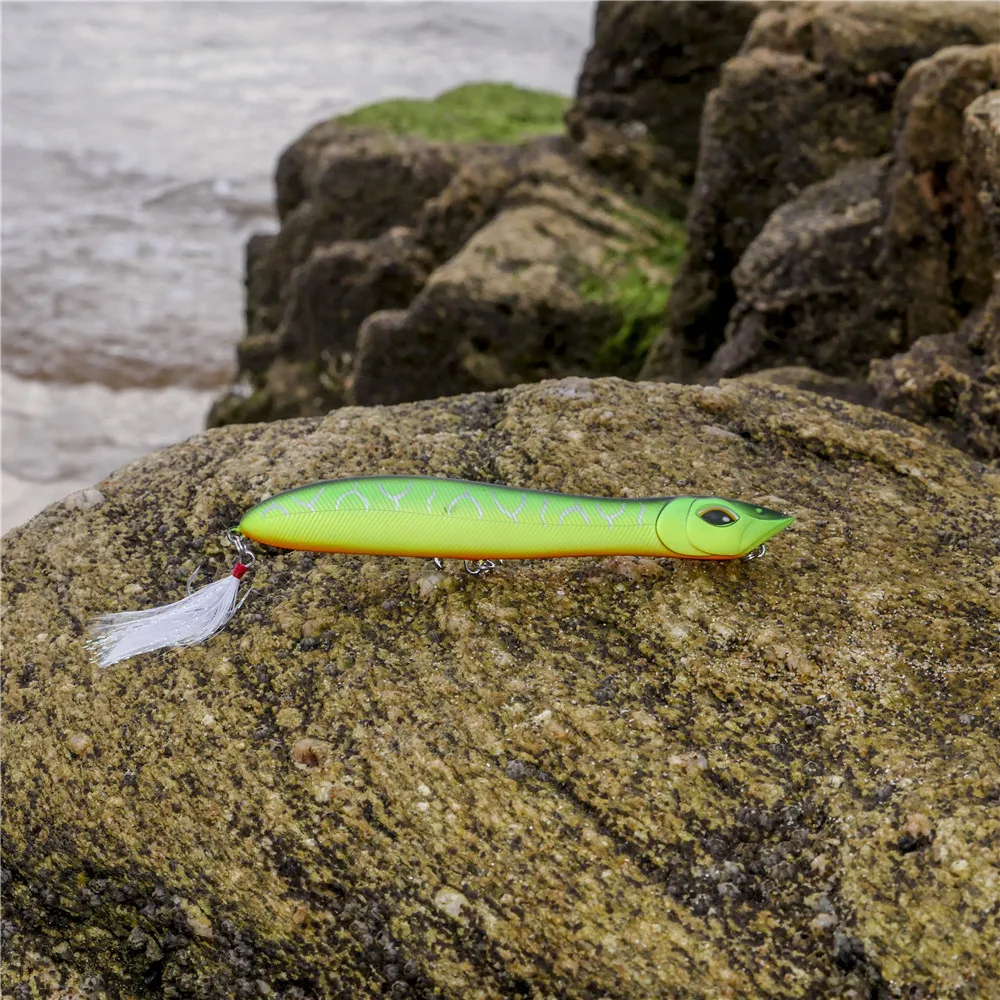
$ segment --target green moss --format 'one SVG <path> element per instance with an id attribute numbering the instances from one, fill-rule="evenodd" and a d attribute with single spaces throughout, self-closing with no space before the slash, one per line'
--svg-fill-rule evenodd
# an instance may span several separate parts
<path id="1" fill-rule="evenodd" d="M 532 136 L 561 133 L 563 129 L 562 117 L 570 103 L 570 98 L 546 92 L 530 90 L 502 83 L 476 83 L 462 86 L 444 93 L 432 100 L 396 99 L 369 105 L 339 118 L 343 124 L 377 126 L 397 134 L 422 136 L 433 141 L 515 143 Z"/>
<path id="2" fill-rule="evenodd" d="M 672 219 L 660 219 L 655 226 L 649 225 L 648 216 L 629 220 L 642 225 L 640 238 L 626 247 L 614 247 L 608 251 L 601 271 L 587 274 L 579 287 L 585 299 L 610 308 L 621 317 L 619 328 L 600 347 L 596 359 L 603 370 L 613 370 L 632 376 L 638 374 L 647 353 L 665 324 L 666 310 L 674 278 L 685 252 L 683 223 Z"/>

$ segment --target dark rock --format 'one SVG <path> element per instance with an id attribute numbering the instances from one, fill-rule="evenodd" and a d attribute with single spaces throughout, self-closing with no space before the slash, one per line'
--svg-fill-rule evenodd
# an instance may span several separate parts
<path id="1" fill-rule="evenodd" d="M 996 281 L 988 301 L 970 314 L 954 332 L 922 337 L 906 352 L 872 365 L 870 380 L 880 406 L 937 429 L 955 444 L 987 460 L 1000 458 L 1000 281 Z M 992 92 L 977 99 L 964 110 L 964 168 L 968 173 L 971 197 L 964 203 L 970 213 L 981 213 L 983 231 L 993 236 L 993 251 L 984 250 L 981 264 L 1000 270 L 1000 196 L 1000 93 Z"/>
<path id="2" fill-rule="evenodd" d="M 761 4 L 729 2 L 676 2 L 672 3 L 608 2 L 597 3 L 593 46 L 588 52 L 578 81 L 576 101 L 565 117 L 570 135 L 593 168 L 624 183 L 632 191 L 658 206 L 683 212 L 694 173 L 702 108 L 706 95 L 718 80 L 720 66 L 736 53 Z"/>
<path id="3" fill-rule="evenodd" d="M 800 365 L 861 382 L 872 358 L 887 358 L 930 328 L 945 333 L 988 295 L 994 268 L 986 218 L 990 198 L 981 201 L 961 148 L 963 102 L 1000 79 L 999 45 L 947 49 L 914 65 L 901 85 L 894 117 L 898 127 L 892 156 L 850 164 L 830 179 L 813 185 L 772 214 L 730 275 L 737 299 L 729 315 L 724 341 L 699 376 L 708 379 L 737 375 L 753 369 Z M 933 195 L 932 175 L 943 179 L 937 194 Z"/>
<path id="4" fill-rule="evenodd" d="M 830 177 L 852 160 L 877 157 L 889 152 L 892 144 L 892 101 L 895 88 L 910 66 L 946 45 L 987 43 L 996 40 L 996 8 L 991 4 L 933 3 L 821 4 L 786 5 L 762 12 L 752 25 L 739 55 L 723 67 L 719 86 L 709 94 L 704 108 L 697 173 L 688 220 L 689 255 L 680 272 L 669 303 L 669 330 L 649 354 L 643 375 L 651 378 L 692 379 L 722 343 L 729 313 L 737 298 L 730 274 L 771 213 L 810 184 Z"/>
<path id="5" fill-rule="evenodd" d="M 991 237 L 995 258 L 1000 261 L 1000 95 L 989 93 L 977 99 L 965 109 L 963 127 L 963 142 L 967 169 L 972 176 L 975 197 Z"/>
<path id="6" fill-rule="evenodd" d="M 906 352 L 873 364 L 870 379 L 879 406 L 915 421 L 938 429 L 953 443 L 986 460 L 1000 459 L 1000 290 L 998 286 L 985 306 L 973 313 L 955 333 L 923 337 Z"/>
<path id="7" fill-rule="evenodd" d="M 256 320 L 247 332 L 257 334 L 275 329 L 285 307 L 284 295 L 293 273 L 317 250 L 337 242 L 375 239 L 394 226 L 412 226 L 426 201 L 443 190 L 464 157 L 475 148 L 433 143 L 416 137 L 395 135 L 379 129 L 340 125 L 334 121 L 315 126 L 281 155 L 276 173 L 277 203 L 282 228 L 253 263 L 248 310 Z"/>
<path id="8" fill-rule="evenodd" d="M 429 250 L 437 263 L 444 263 L 461 249 L 475 233 L 491 220 L 514 187 L 544 178 L 553 157 L 568 159 L 572 151 L 565 139 L 545 138 L 533 140 L 517 147 L 507 148 L 501 147 L 470 155 L 440 194 L 426 203 L 417 223 L 416 236 L 418 242 Z"/>
<path id="9" fill-rule="evenodd" d="M 1000 85 L 1000 45 L 950 47 L 913 66 L 898 89 L 893 114 L 895 139 L 889 179 L 883 269 L 896 286 L 903 305 L 904 348 L 923 336 L 953 331 L 971 310 L 985 301 L 993 284 L 994 261 L 988 230 L 976 195 L 975 182 L 964 155 L 963 124 L 965 109 L 977 98 Z M 1000 11 L 996 11 L 995 30 L 1000 34 Z"/>
<path id="10" fill-rule="evenodd" d="M 408 305 L 430 274 L 430 254 L 413 241 L 409 230 L 398 226 L 376 240 L 339 242 L 317 249 L 292 275 L 282 293 L 283 316 L 275 332 L 250 336 L 237 349 L 241 372 L 252 388 L 250 395 L 236 387 L 216 402 L 208 420 L 209 426 L 296 415 L 318 415 L 342 404 L 347 400 L 346 378 L 353 364 L 358 331 L 363 319 L 377 310 Z"/>
<path id="11" fill-rule="evenodd" d="M 703 371 L 705 379 L 729 377 L 762 367 L 803 366 L 863 383 L 870 358 L 889 355 L 901 346 L 900 300 L 880 280 L 878 265 L 883 248 L 881 228 L 888 160 L 882 158 L 849 165 L 829 180 L 814 185 L 774 213 L 733 270 L 731 277 L 737 300 L 729 316 L 725 339 Z"/>
<path id="12" fill-rule="evenodd" d="M 368 129 L 313 129 L 281 162 L 283 225 L 276 237 L 256 237 L 247 249 L 248 334 L 238 348 L 237 382 L 212 407 L 209 426 L 324 413 L 349 403 L 388 403 L 504 386 L 572 374 L 636 374 L 655 326 L 658 331 L 680 241 L 679 229 L 630 203 L 583 166 L 567 139 L 541 137 L 517 147 L 458 146 L 452 151 L 418 140 L 384 139 L 384 149 Z M 388 191 L 369 195 L 356 190 L 360 164 L 377 163 L 371 183 Z M 415 226 L 395 225 L 377 237 L 370 234 L 390 217 L 380 206 L 392 197 L 401 218 Z M 337 182 L 338 170 L 346 170 L 349 210 Z"/>
<path id="13" fill-rule="evenodd" d="M 489 218 L 450 260 L 438 267 L 405 312 L 391 311 L 371 315 L 360 330 L 352 379 L 353 400 L 364 405 L 392 403 L 594 372 L 625 374 L 631 357 L 608 350 L 608 343 L 623 321 L 614 303 L 584 293 L 589 274 L 614 272 L 615 263 L 607 259 L 615 246 L 638 247 L 670 239 L 658 220 L 624 201 L 560 154 L 543 150 L 522 161 L 522 172 L 513 175 L 508 162 L 488 174 L 485 197 L 450 199 L 447 190 L 430 209 L 438 220 L 447 216 L 464 237 L 475 221 Z M 654 265 L 640 264 L 648 274 L 657 270 Z M 445 202 L 462 211 L 444 212 Z"/>

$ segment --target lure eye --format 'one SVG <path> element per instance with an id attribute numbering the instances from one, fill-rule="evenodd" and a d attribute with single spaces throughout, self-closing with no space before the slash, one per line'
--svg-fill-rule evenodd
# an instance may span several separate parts
<path id="1" fill-rule="evenodd" d="M 738 514 L 728 509 L 720 507 L 711 507 L 699 512 L 698 516 L 707 523 L 716 526 L 724 526 L 732 524 L 739 520 Z"/>

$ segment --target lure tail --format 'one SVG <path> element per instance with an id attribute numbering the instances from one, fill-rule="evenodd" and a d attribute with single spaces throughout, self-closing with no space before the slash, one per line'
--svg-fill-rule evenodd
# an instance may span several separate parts
<path id="1" fill-rule="evenodd" d="M 90 646 L 96 652 L 99 666 L 106 667 L 132 656 L 170 646 L 186 646 L 201 643 L 225 627 L 244 601 L 237 601 L 240 581 L 253 561 L 253 555 L 241 545 L 239 558 L 230 575 L 198 589 L 179 601 L 152 609 L 108 614 L 95 619 L 90 626 Z"/>

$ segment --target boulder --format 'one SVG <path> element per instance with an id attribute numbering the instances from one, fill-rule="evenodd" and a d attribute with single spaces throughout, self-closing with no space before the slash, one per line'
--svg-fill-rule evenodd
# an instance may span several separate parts
<path id="1" fill-rule="evenodd" d="M 249 334 L 237 349 L 239 368 L 247 381 L 238 382 L 214 403 L 207 420 L 211 426 L 303 415 L 319 415 L 345 403 L 349 398 L 347 381 L 353 365 L 359 327 L 368 315 L 380 309 L 406 306 L 413 298 L 431 273 L 431 254 L 413 239 L 412 230 L 396 226 L 377 239 L 365 241 L 341 241 L 316 248 L 308 259 L 292 272 L 282 296 L 284 313 L 275 330 Z"/>
<path id="2" fill-rule="evenodd" d="M 965 109 L 963 125 L 963 138 L 966 166 L 973 179 L 975 197 L 992 241 L 995 259 L 1000 260 L 1000 94 L 992 92 L 977 99 Z"/>
<path id="3" fill-rule="evenodd" d="M 917 340 L 907 352 L 872 364 L 870 380 L 880 406 L 940 430 L 955 444 L 985 459 L 1000 460 L 1000 91 L 994 91 L 975 100 L 964 111 L 964 178 L 967 219 L 972 213 L 967 206 L 974 205 L 981 216 L 983 228 L 992 235 L 993 254 L 985 253 L 982 262 L 994 266 L 994 287 L 986 303 L 971 314 L 953 333 L 928 335 Z"/>
<path id="4" fill-rule="evenodd" d="M 881 237 L 889 159 L 885 157 L 850 164 L 829 180 L 810 186 L 798 197 L 775 211 L 733 270 L 731 279 L 737 298 L 728 318 L 725 339 L 701 373 L 708 380 L 736 376 L 753 369 L 797 365 L 864 382 L 870 359 L 898 351 L 903 339 L 900 299 L 881 277 L 879 262 L 884 251 Z"/>
<path id="5" fill-rule="evenodd" d="M 353 400 L 367 406 L 496 388 L 574 374 L 635 372 L 647 321 L 660 322 L 658 314 L 637 316 L 619 340 L 627 316 L 615 296 L 615 276 L 637 271 L 651 284 L 670 285 L 670 266 L 658 266 L 655 253 L 677 242 L 676 228 L 631 205 L 557 153 L 541 147 L 534 155 L 522 156 L 520 170 L 504 167 L 486 174 L 486 185 L 470 188 L 479 195 L 468 199 L 467 177 L 455 178 L 461 193 L 454 197 L 449 187 L 432 207 L 422 231 L 444 218 L 466 239 L 474 225 L 488 218 L 453 257 L 437 268 L 405 312 L 381 312 L 369 317 L 359 333 L 352 382 Z"/>
<path id="6" fill-rule="evenodd" d="M 679 228 L 638 210 L 642 228 L 652 231 L 652 255 L 658 253 L 658 233 L 668 230 L 669 260 L 648 262 L 647 235 L 634 248 L 613 243 L 597 254 L 591 232 L 579 255 L 570 243 L 538 262 L 542 270 L 554 263 L 558 282 L 572 286 L 550 317 L 542 302 L 537 330 L 524 315 L 501 334 L 523 336 L 523 364 L 468 361 L 479 373 L 472 381 L 409 366 L 450 356 L 449 330 L 438 353 L 409 349 L 404 362 L 399 343 L 366 335 L 358 364 L 358 336 L 366 317 L 409 309 L 436 267 L 446 266 L 501 209 L 536 201 L 534 189 L 552 185 L 552 164 L 558 164 L 559 185 L 587 189 L 592 201 L 611 204 L 608 182 L 595 182 L 569 139 L 536 135 L 551 122 L 558 128 L 566 100 L 505 85 L 483 84 L 465 86 L 431 101 L 389 101 L 313 127 L 281 156 L 276 173 L 276 200 L 282 227 L 277 234 L 253 236 L 247 246 L 247 334 L 237 350 L 237 379 L 211 409 L 209 426 L 323 413 L 357 399 L 407 399 L 419 392 L 461 391 L 509 384 L 525 376 L 591 371 L 634 374 L 647 347 L 649 315 L 658 322 L 675 264 Z M 457 307 L 488 316 L 498 303 L 475 301 L 481 276 L 470 271 L 470 287 L 454 287 L 461 265 L 442 276 Z M 421 315 L 435 324 L 455 322 L 454 308 L 438 301 Z M 619 277 L 626 271 L 633 288 L 627 308 L 614 301 Z M 523 272 L 528 250 L 522 248 L 500 266 Z M 372 386 L 375 370 L 400 379 L 398 388 Z M 576 210 L 562 192 L 556 196 L 555 214 Z M 606 235 L 619 236 L 633 225 L 612 221 Z M 546 294 L 552 281 L 525 290 L 526 298 Z M 575 237 L 572 220 L 558 219 L 555 226 Z M 562 336 L 556 328 L 577 326 L 579 335 Z M 631 212 L 631 206 L 616 196 L 615 211 Z M 406 335 L 403 341 L 417 346 L 426 334 Z M 481 333 L 474 330 L 466 339 L 480 343 Z M 372 358 L 375 344 L 389 352 Z M 596 351 L 601 363 L 589 366 Z M 369 330 L 382 330 L 376 319 Z"/>
<path id="7" fill-rule="evenodd" d="M 1000 460 L 1000 289 L 999 285 L 985 306 L 975 312 L 953 333 L 922 337 L 906 352 L 889 359 L 873 362 L 870 380 L 877 405 L 941 431 L 955 445 L 970 451 L 984 460 Z"/>
<path id="8" fill-rule="evenodd" d="M 736 300 L 730 312 L 723 342 L 699 374 L 704 380 L 732 376 L 752 369 L 792 364 L 810 366 L 831 374 L 864 380 L 871 358 L 887 358 L 928 332 L 949 333 L 989 295 L 995 266 L 986 219 L 988 203 L 977 198 L 975 178 L 963 152 L 962 125 L 964 109 L 982 92 L 1000 84 L 1000 45 L 947 48 L 913 66 L 899 88 L 894 115 L 896 135 L 892 156 L 849 164 L 830 179 L 811 186 L 773 213 L 730 274 Z"/>
<path id="9" fill-rule="evenodd" d="M 412 226 L 425 201 L 444 189 L 467 150 L 451 144 L 429 142 L 421 137 L 396 135 L 377 128 L 345 125 L 333 120 L 313 127 L 280 156 L 276 172 L 276 204 L 282 226 L 254 260 L 254 279 L 248 283 L 248 312 L 255 321 L 247 334 L 258 335 L 275 331 L 286 305 L 293 273 L 308 262 L 313 253 L 338 242 L 374 239 L 395 226 Z"/>
<path id="10" fill-rule="evenodd" d="M 706 94 L 717 84 L 720 66 L 738 51 L 747 30 L 763 4 L 682 2 L 659 4 L 602 0 L 596 7 L 594 42 L 587 54 L 578 82 L 576 100 L 565 117 L 569 133 L 588 162 L 603 174 L 616 178 L 635 194 L 660 207 L 683 214 L 694 173 L 702 108 Z"/>
<path id="11" fill-rule="evenodd" d="M 892 167 L 888 187 L 884 269 L 894 279 L 904 303 L 904 346 L 925 335 L 953 331 L 971 310 L 984 302 L 991 288 L 997 264 L 963 147 L 963 122 L 966 108 L 983 93 L 1000 88 L 1000 43 L 991 45 L 946 48 L 912 67 L 899 87 L 893 113 L 895 136 Z M 996 12 L 996 34 L 1000 35 L 1000 12 Z"/>
<path id="12" fill-rule="evenodd" d="M 891 151 L 893 126 L 892 105 L 895 89 L 911 65 L 945 46 L 985 44 L 996 40 L 996 10 L 993 4 L 935 3 L 822 4 L 784 5 L 761 12 L 753 24 L 738 56 L 724 65 L 718 87 L 710 93 L 704 108 L 697 175 L 688 218 L 689 254 L 670 299 L 669 328 L 646 360 L 645 377 L 693 379 L 721 344 L 736 294 L 731 272 L 773 211 L 811 184 L 830 177 L 853 160 L 878 157 Z"/>
<path id="13" fill-rule="evenodd" d="M 465 161 L 442 191 L 426 202 L 411 229 L 397 225 L 376 239 L 321 243 L 281 282 L 280 311 L 271 310 L 269 326 L 258 319 L 238 349 L 241 378 L 211 409 L 209 426 L 303 415 L 318 415 L 342 405 L 390 403 L 507 386 L 543 378 L 592 373 L 635 375 L 651 340 L 663 325 L 663 309 L 682 248 L 680 224 L 641 209 L 580 163 L 568 141 L 551 137 L 531 140 L 519 146 L 465 151 Z M 275 257 L 280 234 L 248 258 L 248 289 L 253 295 L 269 273 L 265 253 Z"/>
<path id="14" fill-rule="evenodd" d="M 1000 742 L 989 709 L 997 700 L 995 609 L 1000 576 L 1000 475 L 901 418 L 804 392 L 735 382 L 717 388 L 575 379 L 387 408 L 343 409 L 323 418 L 212 430 L 120 470 L 82 503 L 56 504 L 3 538 L 4 996 L 107 995 L 314 997 L 710 996 L 985 997 L 998 979 Z M 509 565 L 485 579 L 423 560 L 261 552 L 250 598 L 230 627 L 203 645 L 146 655 L 103 671 L 94 666 L 83 632 L 91 615 L 174 600 L 198 562 L 224 572 L 220 534 L 262 496 L 312 479 L 367 473 L 431 473 L 614 496 L 708 491 L 758 500 L 799 516 L 762 561 L 723 563 L 583 557 Z"/>

